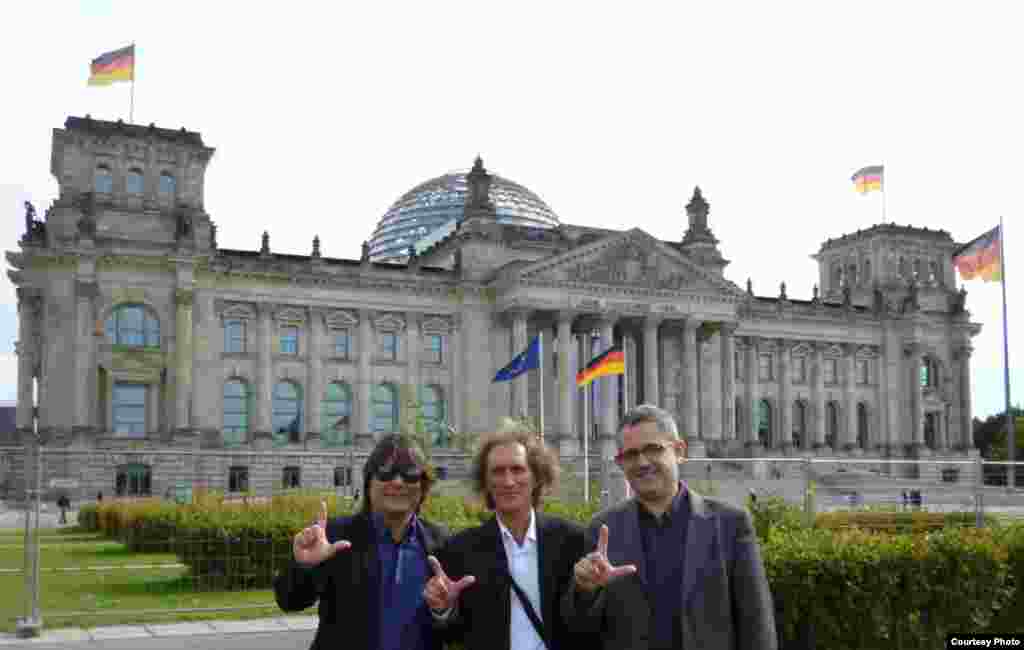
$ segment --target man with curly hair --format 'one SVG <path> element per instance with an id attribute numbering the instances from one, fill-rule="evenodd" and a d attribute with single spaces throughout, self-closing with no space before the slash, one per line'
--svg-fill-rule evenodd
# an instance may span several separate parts
<path id="1" fill-rule="evenodd" d="M 538 512 L 543 495 L 555 487 L 560 471 L 557 455 L 540 441 L 539 435 L 508 420 L 498 432 L 482 438 L 473 463 L 472 475 L 476 491 L 484 497 L 487 506 L 496 516 L 484 524 L 453 536 L 431 562 L 434 573 L 423 592 L 438 627 L 445 630 L 447 639 L 461 640 L 467 648 L 497 647 L 512 650 L 571 648 L 579 638 L 570 638 L 560 611 L 563 594 L 571 587 L 573 563 L 585 553 L 584 529 L 574 523 Z"/>

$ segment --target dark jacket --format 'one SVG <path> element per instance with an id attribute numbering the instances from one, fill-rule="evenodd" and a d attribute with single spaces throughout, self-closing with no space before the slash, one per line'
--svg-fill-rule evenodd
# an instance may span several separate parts
<path id="1" fill-rule="evenodd" d="M 327 523 L 326 537 L 330 543 L 347 539 L 352 545 L 317 567 L 304 568 L 292 561 L 274 580 L 275 598 L 281 609 L 287 612 L 302 611 L 319 600 L 319 625 L 310 650 L 335 650 L 342 647 L 351 650 L 376 650 L 379 621 L 380 560 L 369 514 L 361 514 L 333 519 Z M 428 554 L 435 554 L 448 536 L 447 529 L 420 518 L 421 544 Z M 441 650 L 441 634 L 436 634 L 432 650 Z"/>
<path id="2" fill-rule="evenodd" d="M 747 511 L 718 500 L 704 497 L 689 490 L 691 519 L 687 531 L 682 590 L 681 632 L 684 647 L 706 650 L 776 650 L 777 641 L 772 600 L 751 517 Z M 575 632 L 600 635 L 597 647 L 606 650 L 646 650 L 649 642 L 650 609 L 645 581 L 655 578 L 646 574 L 640 530 L 638 503 L 633 498 L 596 515 L 588 531 L 588 551 L 595 548 L 600 525 L 607 524 L 609 528 L 608 560 L 614 566 L 634 564 L 638 569 L 637 573 L 617 579 L 593 594 L 580 593 L 574 588 L 567 591 L 563 605 L 565 620 Z"/>
<path id="3" fill-rule="evenodd" d="M 458 605 L 451 619 L 442 625 L 448 639 L 461 640 L 467 650 L 508 650 L 510 646 L 511 604 L 511 577 L 497 519 L 493 518 L 481 526 L 463 531 L 449 539 L 437 557 L 448 576 L 454 581 L 471 574 L 477 581 L 461 593 Z M 537 535 L 541 610 L 540 614 L 549 643 L 548 650 L 559 650 L 588 646 L 577 644 L 578 638 L 570 638 L 560 610 L 563 594 L 571 585 L 574 564 L 584 555 L 586 540 L 584 529 L 572 522 L 535 512 Z"/>

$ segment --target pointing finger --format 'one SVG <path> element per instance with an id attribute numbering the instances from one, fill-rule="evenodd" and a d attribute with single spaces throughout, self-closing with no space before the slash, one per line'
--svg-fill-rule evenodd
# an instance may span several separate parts
<path id="1" fill-rule="evenodd" d="M 321 500 L 321 508 L 318 522 L 322 525 L 320 526 L 326 527 L 327 513 L 327 504 L 326 500 Z"/>
<path id="2" fill-rule="evenodd" d="M 435 575 L 439 576 L 441 578 L 446 581 L 448 580 L 447 576 L 442 567 L 439 561 L 432 555 L 427 558 L 430 565 Z"/>
<path id="3" fill-rule="evenodd" d="M 608 526 L 603 524 L 600 529 L 598 542 L 597 545 L 597 552 L 603 556 L 607 556 L 609 532 Z"/>
<path id="4" fill-rule="evenodd" d="M 453 584 L 452 589 L 453 594 L 457 596 L 461 591 L 467 588 L 475 583 L 475 577 L 470 575 L 469 576 L 465 576 L 458 581 Z"/>
<path id="5" fill-rule="evenodd" d="M 612 568 L 608 573 L 608 579 L 611 579 L 635 573 L 637 569 L 635 565 L 624 565 L 624 566 Z"/>

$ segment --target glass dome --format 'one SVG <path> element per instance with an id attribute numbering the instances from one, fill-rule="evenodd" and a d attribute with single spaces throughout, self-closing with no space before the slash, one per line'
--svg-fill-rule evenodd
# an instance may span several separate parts
<path id="1" fill-rule="evenodd" d="M 425 182 L 413 188 L 396 201 L 382 218 L 369 241 L 369 255 L 371 260 L 401 262 L 407 259 L 410 244 L 421 252 L 453 231 L 463 215 L 466 195 L 468 169 L 447 174 Z M 523 186 L 494 174 L 489 174 L 491 178 L 489 196 L 496 209 L 499 223 L 551 229 L 559 225 L 558 217 L 538 196 Z"/>

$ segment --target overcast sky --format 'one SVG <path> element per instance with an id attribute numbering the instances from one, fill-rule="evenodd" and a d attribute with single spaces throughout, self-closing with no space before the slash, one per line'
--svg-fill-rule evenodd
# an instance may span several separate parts
<path id="1" fill-rule="evenodd" d="M 711 205 L 710 224 L 728 260 L 727 277 L 741 286 L 751 277 L 756 294 L 775 295 L 784 280 L 790 297 L 809 298 L 818 275 L 811 256 L 825 240 L 881 221 L 881 194 L 856 195 L 849 176 L 863 165 L 885 164 L 887 221 L 946 230 L 963 243 L 1006 220 L 1011 365 L 1018 403 L 1024 402 L 1024 312 L 1017 287 L 1024 287 L 1024 200 L 1020 179 L 1024 154 L 1021 15 L 1012 2 L 727 2 L 685 3 L 481 2 L 342 3 L 37 1 L 0 7 L 0 52 L 6 68 L 0 136 L 0 237 L 6 250 L 18 250 L 26 198 L 43 212 L 57 192 L 49 170 L 52 132 L 70 115 L 129 120 L 130 83 L 94 89 L 86 86 L 90 59 L 133 42 L 137 44 L 134 122 L 199 131 L 216 152 L 206 175 L 206 209 L 217 224 L 219 246 L 257 250 L 265 228 L 274 251 L 308 255 L 314 235 L 320 235 L 324 256 L 358 258 L 361 244 L 391 203 L 414 185 L 450 170 L 469 167 L 479 152 L 488 168 L 535 191 L 566 222 L 612 228 L 638 227 L 664 240 L 680 239 L 686 227 L 684 206 L 697 184 Z M 973 354 L 974 412 L 981 417 L 1003 409 L 1001 287 L 973 281 L 967 285 L 972 319 L 984 325 Z M 0 399 L 15 399 L 17 318 L 14 290 L 7 280 L 0 291 Z"/>

